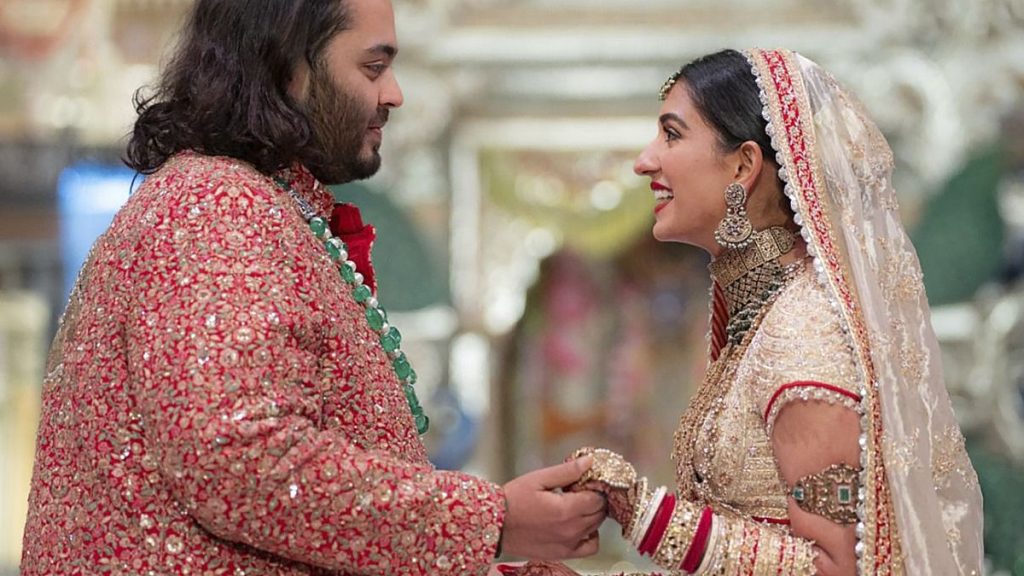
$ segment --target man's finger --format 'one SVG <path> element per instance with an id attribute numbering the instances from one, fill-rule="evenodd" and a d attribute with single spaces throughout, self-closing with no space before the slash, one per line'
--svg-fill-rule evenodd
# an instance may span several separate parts
<path id="1" fill-rule="evenodd" d="M 579 480 L 586 471 L 590 468 L 593 463 L 593 459 L 590 455 L 571 461 L 539 470 L 534 473 L 537 480 L 545 490 L 564 487 Z"/>
<path id="2" fill-rule="evenodd" d="M 581 558 L 591 556 L 595 554 L 599 551 L 599 545 L 600 539 L 598 531 L 594 531 L 589 537 L 581 541 L 577 547 L 572 552 L 572 558 Z"/>
<path id="3" fill-rule="evenodd" d="M 605 518 L 603 515 L 598 514 L 586 517 L 584 516 L 582 525 L 584 528 L 585 533 L 589 534 L 591 532 L 597 531 L 602 524 Z"/>
<path id="4" fill-rule="evenodd" d="M 564 501 L 568 506 L 576 515 L 581 516 L 604 512 L 607 507 L 607 501 L 603 494 L 587 491 L 576 492 L 563 495 Z"/>

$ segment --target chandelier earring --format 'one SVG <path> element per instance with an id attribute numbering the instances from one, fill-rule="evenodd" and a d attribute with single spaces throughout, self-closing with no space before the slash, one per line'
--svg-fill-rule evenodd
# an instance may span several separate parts
<path id="1" fill-rule="evenodd" d="M 734 182 L 725 189 L 726 214 L 714 233 L 715 240 L 719 245 L 728 250 L 736 250 L 744 248 L 752 242 L 753 226 L 747 215 L 745 206 L 747 198 L 747 192 L 741 183 Z"/>

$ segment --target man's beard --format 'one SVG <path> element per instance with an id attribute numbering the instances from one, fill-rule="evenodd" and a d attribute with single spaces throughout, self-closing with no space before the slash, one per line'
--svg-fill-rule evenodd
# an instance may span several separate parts
<path id="1" fill-rule="evenodd" d="M 325 184 L 338 184 L 370 177 L 378 171 L 381 161 L 377 144 L 369 152 L 363 153 L 364 143 L 370 123 L 376 117 L 374 124 L 383 125 L 387 120 L 389 109 L 381 107 L 374 111 L 366 111 L 356 98 L 337 86 L 322 65 L 314 65 L 311 71 L 309 96 L 304 108 L 312 133 L 311 149 L 303 158 L 305 165 L 318 180 Z"/>

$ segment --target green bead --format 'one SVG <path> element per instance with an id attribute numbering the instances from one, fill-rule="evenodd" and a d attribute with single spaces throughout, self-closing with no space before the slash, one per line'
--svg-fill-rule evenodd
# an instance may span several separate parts
<path id="1" fill-rule="evenodd" d="M 345 263 L 344 262 L 340 268 L 340 272 L 341 276 L 346 283 L 351 284 L 355 283 L 355 271 L 352 267 Z"/>
<path id="2" fill-rule="evenodd" d="M 367 307 L 365 314 L 368 322 L 371 328 L 375 331 L 380 331 L 383 327 L 385 320 L 383 312 L 381 309 Z"/>
<path id="3" fill-rule="evenodd" d="M 328 223 L 324 218 L 317 216 L 310 219 L 309 224 L 310 228 L 317 237 L 322 239 L 325 237 L 328 230 Z"/>
<path id="4" fill-rule="evenodd" d="M 429 418 L 424 414 L 419 414 L 414 416 L 415 421 L 418 433 L 422 435 L 426 433 L 429 429 Z"/>
<path id="5" fill-rule="evenodd" d="M 406 380 L 412 372 L 412 368 L 407 359 L 404 353 L 400 353 L 392 362 L 393 367 L 399 380 Z"/>
<path id="6" fill-rule="evenodd" d="M 365 285 L 360 285 L 353 290 L 353 295 L 356 301 L 360 303 L 366 302 L 372 295 L 370 289 Z"/>
<path id="7" fill-rule="evenodd" d="M 323 243 L 325 248 L 329 254 L 332 260 L 339 260 L 341 257 L 341 247 L 339 246 L 340 242 L 335 242 L 333 238 Z"/>
<path id="8" fill-rule="evenodd" d="M 417 381 L 417 375 L 415 371 L 410 367 L 409 374 L 407 378 L 405 379 L 406 383 L 410 385 L 414 385 Z"/>
<path id="9" fill-rule="evenodd" d="M 408 385 L 403 385 L 403 389 L 407 402 L 414 413 L 418 411 L 422 412 L 415 390 L 412 386 Z"/>
<path id="10" fill-rule="evenodd" d="M 397 329 L 393 327 L 386 333 L 381 335 L 380 340 L 382 346 L 386 352 L 390 353 L 399 349 L 401 341 L 401 336 Z"/>

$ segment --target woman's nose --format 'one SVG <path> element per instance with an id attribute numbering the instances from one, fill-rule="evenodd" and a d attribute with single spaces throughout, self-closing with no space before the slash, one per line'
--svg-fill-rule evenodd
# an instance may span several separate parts
<path id="1" fill-rule="evenodd" d="M 634 163 L 633 169 L 635 174 L 642 176 L 650 176 L 657 171 L 658 167 L 656 161 L 655 155 L 651 152 L 650 145 L 639 154 Z"/>

